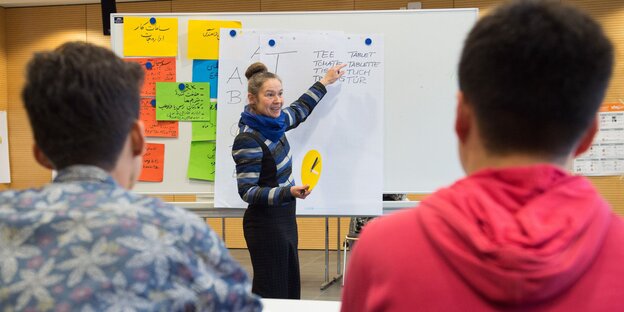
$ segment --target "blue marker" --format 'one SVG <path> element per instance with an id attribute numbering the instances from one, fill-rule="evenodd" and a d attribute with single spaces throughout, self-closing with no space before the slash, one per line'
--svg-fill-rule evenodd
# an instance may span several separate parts
<path id="1" fill-rule="evenodd" d="M 229 34 L 230 34 L 231 37 L 235 37 L 237 33 L 236 32 L 235 30 L 230 30 Z"/>
<path id="2" fill-rule="evenodd" d="M 153 66 L 151 62 L 147 61 L 145 65 L 146 69 L 151 70 Z"/>
<path id="3" fill-rule="evenodd" d="M 371 45 L 372 43 L 372 39 L 368 38 L 365 39 L 365 44 L 367 45 Z"/>
<path id="4" fill-rule="evenodd" d="M 151 17 L 149 21 L 151 25 L 152 23 L 152 25 L 156 24 L 156 20 L 155 17 Z"/>
<path id="5" fill-rule="evenodd" d="M 156 107 L 156 100 L 154 99 L 153 98 L 150 102 L 150 103 L 152 107 Z"/>
<path id="6" fill-rule="evenodd" d="M 277 42 L 273 39 L 270 39 L 268 42 L 269 46 L 274 47 L 276 43 Z"/>
<path id="7" fill-rule="evenodd" d="M 185 88 L 185 84 L 181 83 L 179 85 L 179 90 L 183 91 Z"/>

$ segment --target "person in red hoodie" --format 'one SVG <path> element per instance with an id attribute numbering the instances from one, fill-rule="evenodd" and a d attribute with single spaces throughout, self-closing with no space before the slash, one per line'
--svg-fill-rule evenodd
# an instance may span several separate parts
<path id="1" fill-rule="evenodd" d="M 599 25 L 586 14 L 573 7 L 552 1 L 517 1 L 503 5 L 477 22 L 465 42 L 459 66 L 459 88 L 455 129 L 459 142 L 460 159 L 467 176 L 429 196 L 418 207 L 374 220 L 365 227 L 351 257 L 342 298 L 342 311 L 566 311 L 624 311 L 624 224 L 586 178 L 569 174 L 565 168 L 573 158 L 588 149 L 598 128 L 596 115 L 608 85 L 614 61 L 612 46 Z"/>

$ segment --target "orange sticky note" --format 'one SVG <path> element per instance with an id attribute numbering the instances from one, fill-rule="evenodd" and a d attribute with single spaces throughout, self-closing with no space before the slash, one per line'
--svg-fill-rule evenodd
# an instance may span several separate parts
<path id="1" fill-rule="evenodd" d="M 163 182 L 164 158 L 164 144 L 146 143 L 146 151 L 143 157 L 143 166 L 139 181 L 150 182 Z"/>
<path id="2" fill-rule="evenodd" d="M 143 122 L 145 126 L 145 136 L 150 137 L 178 137 L 178 121 L 156 121 L 156 112 L 155 103 L 155 99 L 151 98 L 141 98 L 140 109 L 140 118 Z"/>
<path id="3" fill-rule="evenodd" d="M 144 82 L 141 91 L 141 96 L 155 96 L 155 86 L 156 82 L 176 82 L 176 63 L 175 58 L 126 58 L 125 60 L 129 62 L 134 62 L 140 64 L 145 73 Z"/>

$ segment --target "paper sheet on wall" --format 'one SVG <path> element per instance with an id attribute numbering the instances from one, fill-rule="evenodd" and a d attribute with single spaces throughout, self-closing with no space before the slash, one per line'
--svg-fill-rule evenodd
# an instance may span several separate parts
<path id="1" fill-rule="evenodd" d="M 304 153 L 312 149 L 318 150 L 323 156 L 323 174 L 314 191 L 306 200 L 298 201 L 298 211 L 307 214 L 334 214 L 337 206 L 345 214 L 377 215 L 381 213 L 381 196 L 383 189 L 383 96 L 384 68 L 383 37 L 370 35 L 365 36 L 317 32 L 298 33 L 288 32 L 256 32 L 251 34 L 246 29 L 241 36 L 230 38 L 222 36 L 220 50 L 219 100 L 217 135 L 217 166 L 215 186 L 215 207 L 247 207 L 237 193 L 234 163 L 231 156 L 231 146 L 238 129 L 237 124 L 246 101 L 246 79 L 242 75 L 249 64 L 256 60 L 264 62 L 270 70 L 279 74 L 283 82 L 285 106 L 294 101 L 316 81 L 320 80 L 331 66 L 341 63 L 349 63 L 346 75 L 338 82 L 328 87 L 328 92 L 306 121 L 287 134 L 291 147 L 293 164 L 300 164 Z M 296 184 L 300 184 L 300 166 L 292 165 Z M 372 39 L 372 45 L 365 45 L 366 39 Z"/>
<path id="2" fill-rule="evenodd" d="M 210 83 L 210 98 L 217 98 L 218 86 L 218 60 L 193 60 L 192 82 L 206 82 Z"/>
<path id="3" fill-rule="evenodd" d="M 124 16 L 123 39 L 124 56 L 177 56 L 178 40 L 178 22 L 177 18 L 154 17 L 142 17 Z"/>
<path id="4" fill-rule="evenodd" d="M 124 60 L 131 62 L 135 62 L 141 65 L 145 73 L 143 85 L 141 89 L 141 96 L 147 97 L 151 97 L 155 96 L 155 86 L 156 82 L 176 82 L 176 62 L 175 58 L 127 58 Z"/>
<path id="5" fill-rule="evenodd" d="M 10 174 L 9 149 L 7 115 L 7 111 L 0 111 L 0 183 L 11 183 Z"/>
<path id="6" fill-rule="evenodd" d="M 191 143 L 191 147 L 189 163 L 187 174 L 189 179 L 194 179 L 214 181 L 215 177 L 215 152 L 216 147 L 214 141 L 196 141 Z"/>
<path id="7" fill-rule="evenodd" d="M 152 98 L 141 98 L 140 103 L 140 118 L 143 122 L 145 127 L 145 137 L 169 137 L 174 138 L 178 137 L 178 121 L 156 121 L 156 111 L 155 104 L 156 100 Z"/>
<path id="8" fill-rule="evenodd" d="M 146 151 L 143 157 L 143 165 L 141 174 L 138 181 L 151 182 L 163 182 L 165 144 L 147 143 L 146 146 Z"/>
<path id="9" fill-rule="evenodd" d="M 219 58 L 219 51 L 220 29 L 223 28 L 241 28 L 241 21 L 227 21 L 205 20 L 189 20 L 188 27 L 188 59 L 198 59 L 215 60 Z M 234 31 L 233 35 L 237 35 Z"/>
<path id="10" fill-rule="evenodd" d="M 163 82 L 156 82 L 156 120 L 173 120 L 196 121 L 209 121 L 211 113 L 210 106 L 210 95 L 209 97 L 210 88 L 209 83 L 201 83 L 183 82 L 179 83 Z"/>
<path id="11" fill-rule="evenodd" d="M 624 103 L 610 103 L 602 106 L 599 112 L 599 130 L 589 150 L 574 160 L 574 173 L 582 175 L 593 176 L 599 176 L 620 175 L 624 173 Z"/>
<path id="12" fill-rule="evenodd" d="M 217 105 L 217 101 L 211 101 L 210 107 L 211 113 L 210 121 L 196 121 L 192 122 L 192 132 L 191 141 L 201 141 L 216 140 Z"/>

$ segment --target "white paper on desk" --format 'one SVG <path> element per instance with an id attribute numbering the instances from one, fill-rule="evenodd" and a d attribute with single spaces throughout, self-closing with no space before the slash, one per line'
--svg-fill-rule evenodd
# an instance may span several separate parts
<path id="1" fill-rule="evenodd" d="M 8 141 L 8 134 L 7 115 L 7 111 L 0 111 L 0 183 L 10 183 L 10 171 Z"/>

